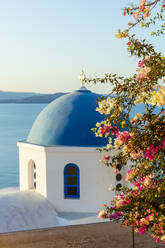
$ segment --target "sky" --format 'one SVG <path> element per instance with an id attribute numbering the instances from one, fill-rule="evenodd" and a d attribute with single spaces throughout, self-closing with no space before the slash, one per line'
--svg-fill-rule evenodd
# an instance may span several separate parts
<path id="1" fill-rule="evenodd" d="M 137 65 L 135 58 L 130 58 L 126 50 L 126 40 L 118 40 L 115 36 L 119 28 L 124 29 L 130 19 L 127 17 L 123 17 L 121 9 L 129 4 L 128 0 L 117 1 L 107 0 L 25 0 L 0 0 L 0 90 L 9 91 L 22 91 L 46 93 L 65 92 L 69 92 L 79 88 L 80 84 L 78 76 L 82 68 L 87 76 L 103 75 L 105 73 L 118 73 L 122 75 L 130 75 L 134 73 Z M 157 49 L 165 54 L 165 37 L 155 38 L 151 40 Z M 110 89 L 109 85 L 99 85 L 90 87 L 94 92 L 107 93 Z M 141 38 L 147 33 L 137 29 Z"/>

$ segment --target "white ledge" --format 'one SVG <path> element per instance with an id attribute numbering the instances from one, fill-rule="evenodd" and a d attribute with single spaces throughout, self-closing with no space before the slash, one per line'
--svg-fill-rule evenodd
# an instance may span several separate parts
<path id="1" fill-rule="evenodd" d="M 33 144 L 25 142 L 17 142 L 17 146 L 20 148 L 30 149 L 39 151 L 50 152 L 65 152 L 63 151 L 68 152 L 92 152 L 90 153 L 97 152 L 99 148 L 99 147 L 85 147 L 71 146 L 45 146 Z M 100 147 L 100 148 L 104 148 L 102 147 Z"/>

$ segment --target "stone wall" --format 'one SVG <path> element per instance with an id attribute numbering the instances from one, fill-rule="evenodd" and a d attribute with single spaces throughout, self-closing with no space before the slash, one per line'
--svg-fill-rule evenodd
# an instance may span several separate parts
<path id="1" fill-rule="evenodd" d="M 48 229 L 44 229 L 28 231 L 11 233 L 4 234 L 0 234 L 0 248 L 132 248 L 132 233 L 130 228 L 121 228 L 119 224 L 114 224 L 106 222 L 108 223 L 103 223 L 82 225 L 59 227 Z M 156 246 L 153 241 L 151 237 L 147 235 L 140 235 L 135 232 L 135 248 L 147 248 L 164 247 L 162 246 Z"/>

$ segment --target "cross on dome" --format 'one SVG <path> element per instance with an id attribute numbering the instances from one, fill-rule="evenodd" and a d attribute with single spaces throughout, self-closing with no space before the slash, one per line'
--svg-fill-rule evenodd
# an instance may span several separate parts
<path id="1" fill-rule="evenodd" d="M 79 75 L 79 77 L 78 77 L 81 82 L 81 86 L 83 87 L 84 85 L 84 81 L 86 77 L 86 76 L 83 70 L 82 70 Z"/>

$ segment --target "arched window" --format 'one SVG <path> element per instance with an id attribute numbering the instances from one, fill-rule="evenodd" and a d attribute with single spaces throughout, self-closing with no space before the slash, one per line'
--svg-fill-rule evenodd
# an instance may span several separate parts
<path id="1" fill-rule="evenodd" d="M 69 164 L 65 166 L 64 171 L 64 196 L 66 199 L 69 198 L 80 198 L 80 186 L 79 173 L 79 169 L 77 165 L 73 164 Z"/>
<path id="2" fill-rule="evenodd" d="M 28 166 L 28 179 L 29 189 L 36 189 L 36 165 L 33 160 L 30 160 Z"/>
<path id="3" fill-rule="evenodd" d="M 121 185 L 122 175 L 120 172 L 116 175 L 116 190 L 117 192 L 121 191 L 122 183 Z M 121 171 L 122 167 L 120 164 L 116 164 L 118 165 L 116 166 L 119 171 Z"/>
<path id="4" fill-rule="evenodd" d="M 33 169 L 33 188 L 36 189 L 36 164 L 34 162 Z"/>

